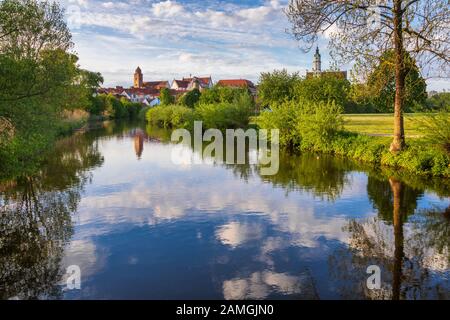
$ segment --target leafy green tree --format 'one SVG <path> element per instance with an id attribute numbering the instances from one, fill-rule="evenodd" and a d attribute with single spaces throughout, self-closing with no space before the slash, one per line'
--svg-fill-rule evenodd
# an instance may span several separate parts
<path id="1" fill-rule="evenodd" d="M 199 104 L 209 104 L 228 103 L 232 103 L 238 99 L 243 95 L 251 96 L 247 89 L 243 88 L 238 88 L 219 86 L 215 85 L 213 88 L 204 90 L 199 100 Z"/>
<path id="2" fill-rule="evenodd" d="M 349 99 L 350 83 L 347 79 L 339 78 L 332 75 L 324 75 L 320 77 L 311 77 L 298 82 L 294 89 L 294 94 L 296 99 L 305 99 L 312 102 L 333 102 L 337 105 L 345 109 L 349 109 L 351 103 Z"/>
<path id="3" fill-rule="evenodd" d="M 142 108 L 142 104 L 129 101 L 129 100 L 124 97 L 120 99 L 120 101 L 125 109 L 128 116 L 133 119 L 137 117 L 139 114 Z"/>
<path id="4" fill-rule="evenodd" d="M 440 111 L 449 110 L 450 108 L 450 92 L 442 92 L 434 95 L 428 98 L 427 103 L 428 108 L 432 110 Z"/>
<path id="5" fill-rule="evenodd" d="M 368 92 L 371 97 L 378 112 L 385 113 L 390 113 L 394 112 L 394 105 L 396 88 L 395 77 L 395 53 L 391 50 L 384 53 L 373 70 L 369 75 L 367 83 Z M 405 112 L 411 112 L 420 110 L 424 107 L 427 98 L 426 83 L 421 75 L 414 59 L 407 53 L 405 53 L 404 61 L 405 67 L 405 72 L 404 105 L 403 107 Z"/>
<path id="6" fill-rule="evenodd" d="M 270 72 L 261 74 L 258 86 L 258 95 L 259 101 L 263 107 L 267 107 L 273 104 L 280 103 L 287 100 L 291 100 L 294 96 L 295 92 L 295 88 L 301 79 L 297 73 L 289 74 L 286 69 L 281 70 L 274 70 L 271 74 Z"/>
<path id="7" fill-rule="evenodd" d="M 164 88 L 160 90 L 160 97 L 161 105 L 165 106 L 173 104 L 175 102 L 175 98 L 172 95 L 169 88 Z"/>
<path id="8" fill-rule="evenodd" d="M 180 102 L 181 104 L 190 108 L 194 108 L 197 103 L 199 102 L 201 95 L 201 93 L 199 89 L 193 89 L 182 96 L 180 100 L 182 100 Z"/>

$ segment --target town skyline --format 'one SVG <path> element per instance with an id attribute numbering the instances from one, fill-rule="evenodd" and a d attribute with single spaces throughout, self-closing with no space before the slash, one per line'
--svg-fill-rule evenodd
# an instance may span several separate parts
<path id="1" fill-rule="evenodd" d="M 261 73 L 281 69 L 304 74 L 310 69 L 315 50 L 305 53 L 300 50 L 297 41 L 285 31 L 289 28 L 288 20 L 282 11 L 288 0 L 246 0 L 242 1 L 230 0 L 223 1 L 207 0 L 200 4 L 190 0 L 135 0 L 111 2 L 98 0 L 60 0 L 69 14 L 69 23 L 81 67 L 102 73 L 105 80 L 104 86 L 128 86 L 134 70 L 138 65 L 144 70 L 148 79 L 164 79 L 171 80 L 188 75 L 209 76 L 220 79 L 244 78 L 257 83 Z M 327 48 L 328 39 L 324 35 L 317 43 L 323 55 L 323 68 L 327 69 L 332 63 Z M 441 79 L 427 80 L 429 90 L 441 90 L 450 88 L 450 81 Z M 74 20 L 73 8 L 79 9 L 79 16 Z M 339 65 L 340 69 L 351 70 L 348 65 Z"/>

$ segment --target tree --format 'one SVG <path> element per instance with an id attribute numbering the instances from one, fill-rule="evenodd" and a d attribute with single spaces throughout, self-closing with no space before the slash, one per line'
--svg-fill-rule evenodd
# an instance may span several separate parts
<path id="1" fill-rule="evenodd" d="M 190 108 L 194 108 L 195 105 L 199 102 L 201 95 L 200 90 L 198 89 L 194 89 L 184 94 L 181 98 L 181 104 Z"/>
<path id="2" fill-rule="evenodd" d="M 393 112 L 393 108 L 395 99 L 395 59 L 394 52 L 391 50 L 384 53 L 377 64 L 368 76 L 367 86 L 368 92 L 371 97 L 378 112 L 384 112 L 386 113 Z M 404 59 L 405 65 L 405 73 L 404 106 L 404 112 L 410 112 L 419 110 L 425 105 L 427 97 L 426 87 L 426 83 L 421 75 L 416 63 L 407 52 Z"/>
<path id="3" fill-rule="evenodd" d="M 342 61 L 365 62 L 380 58 L 380 53 L 393 49 L 395 60 L 395 89 L 394 122 L 394 139 L 390 149 L 394 153 L 402 150 L 405 145 L 405 139 L 403 117 L 405 94 L 406 65 L 404 60 L 406 51 L 414 58 L 422 63 L 428 73 L 447 74 L 450 64 L 450 10 L 447 0 L 386 0 L 382 1 L 364 0 L 291 0 L 285 11 L 292 26 L 292 32 L 298 41 L 302 41 L 304 49 L 309 51 L 320 36 L 326 33 L 331 38 L 330 45 L 333 57 L 340 57 Z"/>
<path id="4" fill-rule="evenodd" d="M 165 106 L 173 104 L 175 101 L 175 100 L 170 91 L 170 89 L 166 88 L 164 88 L 160 90 L 160 97 L 161 105 Z"/>
<path id="5" fill-rule="evenodd" d="M 349 99 L 348 97 L 350 89 L 350 82 L 346 79 L 336 77 L 332 75 L 324 75 L 320 77 L 314 77 L 303 80 L 296 85 L 294 89 L 295 99 L 301 99 L 303 98 L 309 101 L 316 102 L 333 102 L 345 109 L 349 106 Z"/>
<path id="6" fill-rule="evenodd" d="M 294 95 L 294 89 L 296 85 L 301 79 L 297 73 L 289 74 L 286 69 L 281 70 L 275 70 L 271 73 L 262 73 L 259 80 L 258 89 L 258 96 L 261 103 L 263 107 L 268 107 L 273 104 L 284 102 L 286 100 L 291 100 Z"/>
<path id="7" fill-rule="evenodd" d="M 433 109 L 431 110 L 441 111 L 450 110 L 450 92 L 442 92 L 434 95 L 428 98 L 427 102 L 428 108 Z"/>

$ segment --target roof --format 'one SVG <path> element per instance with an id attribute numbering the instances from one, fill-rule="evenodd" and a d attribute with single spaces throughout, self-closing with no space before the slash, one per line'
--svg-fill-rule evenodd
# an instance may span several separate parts
<path id="1" fill-rule="evenodd" d="M 169 82 L 167 81 L 152 81 L 148 82 L 145 82 L 143 83 L 143 87 L 150 88 L 154 88 L 159 89 L 169 87 Z"/>
<path id="2" fill-rule="evenodd" d="M 221 86 L 232 87 L 254 88 L 255 88 L 255 85 L 251 81 L 244 79 L 228 79 L 226 80 L 222 80 L 218 81 L 217 85 Z"/>
<path id="3" fill-rule="evenodd" d="M 179 88 L 188 88 L 189 85 L 191 81 L 188 81 L 184 79 L 182 80 L 174 80 L 174 84 L 175 82 Z"/>
<path id="4" fill-rule="evenodd" d="M 183 78 L 182 81 L 186 81 L 190 83 L 191 82 L 196 79 L 197 80 L 201 83 L 199 84 L 205 85 L 205 86 L 209 85 L 211 81 L 211 77 L 193 77 L 191 78 Z"/>
<path id="5" fill-rule="evenodd" d="M 130 89 L 126 89 L 122 90 L 124 91 L 128 94 L 145 95 L 159 96 L 160 93 L 159 90 L 152 88 L 128 88 Z"/>
<path id="6" fill-rule="evenodd" d="M 138 73 L 142 73 L 142 72 L 139 66 L 138 66 L 135 72 Z"/>

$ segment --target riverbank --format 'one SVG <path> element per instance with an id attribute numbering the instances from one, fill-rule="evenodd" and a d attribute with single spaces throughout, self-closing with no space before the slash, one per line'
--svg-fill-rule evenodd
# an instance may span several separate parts
<path id="1" fill-rule="evenodd" d="M 308 144 L 304 143 L 297 148 L 301 151 L 310 151 L 343 156 L 359 161 L 382 167 L 387 167 L 391 169 L 404 171 L 418 175 L 433 176 L 450 179 L 450 156 L 444 151 L 442 151 L 435 147 L 427 145 L 425 142 L 418 140 L 409 140 L 407 148 L 398 154 L 394 154 L 389 151 L 389 147 L 392 140 L 390 137 L 376 137 L 347 132 L 340 132 L 331 139 L 325 143 Z"/>

